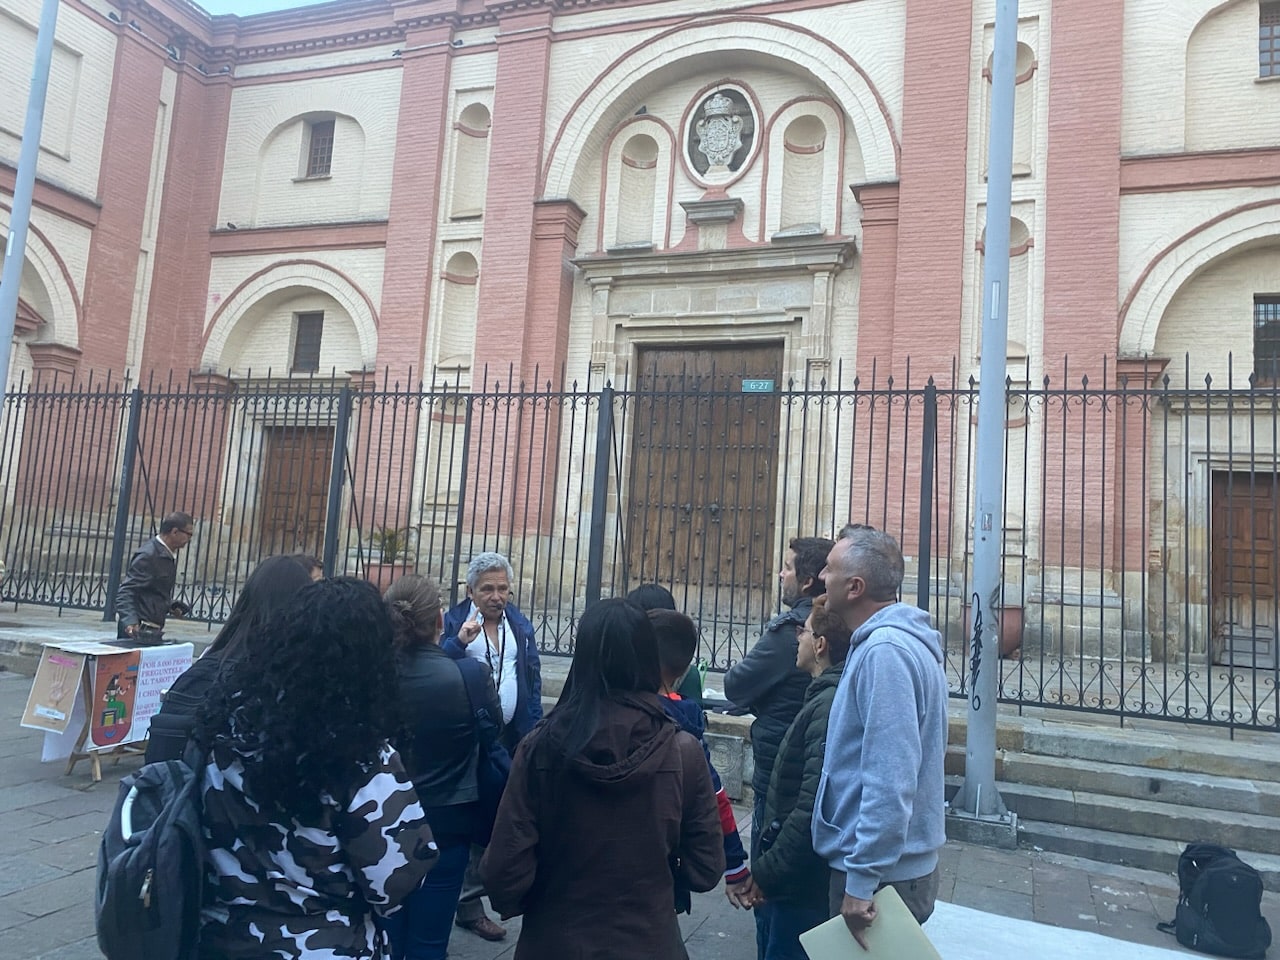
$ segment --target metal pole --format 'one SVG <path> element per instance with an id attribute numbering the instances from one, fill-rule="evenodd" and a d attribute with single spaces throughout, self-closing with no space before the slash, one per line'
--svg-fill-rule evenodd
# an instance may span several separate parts
<path id="1" fill-rule="evenodd" d="M 919 538 L 917 565 L 917 607 L 929 611 L 932 591 L 931 562 L 933 495 L 937 423 L 937 388 L 931 376 L 924 391 L 921 464 Z"/>
<path id="2" fill-rule="evenodd" d="M 600 408 L 597 429 L 589 534 L 588 557 L 585 592 L 586 606 L 600 600 L 602 594 L 607 502 L 607 492 L 609 473 L 609 457 L 613 435 L 613 408 L 614 388 L 607 382 L 600 395 Z"/>
<path id="3" fill-rule="evenodd" d="M 1018 9 L 1018 0 L 997 0 L 994 36 L 986 230 L 983 287 L 983 313 L 976 457 L 976 498 L 973 534 L 974 551 L 969 678 L 969 703 L 964 784 L 952 803 L 953 809 L 974 817 L 999 818 L 1008 814 L 995 782 L 996 727 L 998 698 L 998 615 L 995 609 L 1000 590 L 1003 501 L 1008 288 Z"/>
<path id="4" fill-rule="evenodd" d="M 0 398 L 7 389 L 20 286 L 39 154 L 39 147 L 49 80 L 59 0 L 44 0 L 37 35 L 34 64 L 14 189 L 11 221 L 0 281 Z"/>
<path id="5" fill-rule="evenodd" d="M 327 578 L 335 575 L 340 533 L 342 494 L 348 446 L 349 432 L 353 403 L 353 393 L 349 384 L 343 386 L 340 394 L 336 419 L 327 502 L 326 519 L 322 553 L 323 572 Z"/>
<path id="6" fill-rule="evenodd" d="M 103 620 L 108 623 L 116 619 L 116 597 L 123 575 L 125 564 L 125 551 L 132 501 L 133 488 L 143 404 L 143 395 L 139 386 L 130 393 L 120 480 L 109 563 Z"/>

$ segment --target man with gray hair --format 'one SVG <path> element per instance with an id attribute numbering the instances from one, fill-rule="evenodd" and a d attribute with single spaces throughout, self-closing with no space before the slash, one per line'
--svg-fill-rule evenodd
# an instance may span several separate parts
<path id="1" fill-rule="evenodd" d="M 945 841 L 944 759 L 947 740 L 948 693 L 941 638 L 926 611 L 897 600 L 904 576 L 904 560 L 896 541 L 888 534 L 866 527 L 847 528 L 829 554 L 822 575 L 827 587 L 828 609 L 842 617 L 852 631 L 851 648 L 830 713 L 822 777 L 815 802 L 812 829 L 814 849 L 831 866 L 830 913 L 843 916 L 855 938 L 865 947 L 865 930 L 877 916 L 872 894 L 892 884 L 920 924 L 932 914 L 939 885 L 938 854 Z"/>
<path id="2" fill-rule="evenodd" d="M 487 551 L 473 557 L 468 565 L 466 598 L 448 611 L 443 618 L 443 650 L 456 660 L 469 656 L 487 664 L 499 697 L 502 712 L 504 745 L 513 754 L 519 741 L 542 719 L 540 660 L 533 625 L 510 600 L 514 572 L 506 556 Z M 483 848 L 474 845 L 456 912 L 456 924 L 491 942 L 503 939 L 508 931 L 486 914 L 481 898 L 485 890 L 479 880 L 478 865 Z"/>

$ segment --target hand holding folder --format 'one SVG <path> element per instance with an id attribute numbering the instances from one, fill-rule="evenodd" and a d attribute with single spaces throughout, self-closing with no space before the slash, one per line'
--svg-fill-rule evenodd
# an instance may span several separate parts
<path id="1" fill-rule="evenodd" d="M 854 938 L 843 918 L 839 915 L 800 935 L 800 943 L 811 960 L 941 960 L 940 956 L 898 894 L 892 886 L 886 886 L 873 897 L 878 915 L 865 932 L 868 947 L 865 951 Z"/>

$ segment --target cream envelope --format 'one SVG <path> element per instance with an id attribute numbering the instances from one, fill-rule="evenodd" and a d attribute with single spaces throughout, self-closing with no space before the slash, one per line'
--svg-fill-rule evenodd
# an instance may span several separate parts
<path id="1" fill-rule="evenodd" d="M 869 949 L 863 950 L 852 936 L 843 918 L 838 916 L 800 935 L 799 940 L 810 960 L 941 960 L 940 956 L 893 887 L 887 886 L 874 895 L 878 915 L 867 931 L 866 938 Z"/>

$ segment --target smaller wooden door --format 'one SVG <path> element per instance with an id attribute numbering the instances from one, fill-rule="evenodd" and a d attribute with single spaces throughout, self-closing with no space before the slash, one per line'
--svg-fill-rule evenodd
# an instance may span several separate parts
<path id="1" fill-rule="evenodd" d="M 266 429 L 263 458 L 261 528 L 264 553 L 306 552 L 316 554 L 322 549 L 334 431 L 328 427 L 279 427 Z"/>
<path id="2" fill-rule="evenodd" d="M 1280 573 L 1280 476 L 1274 473 L 1216 472 L 1212 476 L 1211 511 L 1212 560 L 1211 565 L 1212 598 L 1218 657 L 1242 666 L 1267 666 L 1274 662 L 1277 619 L 1277 577 Z"/>

